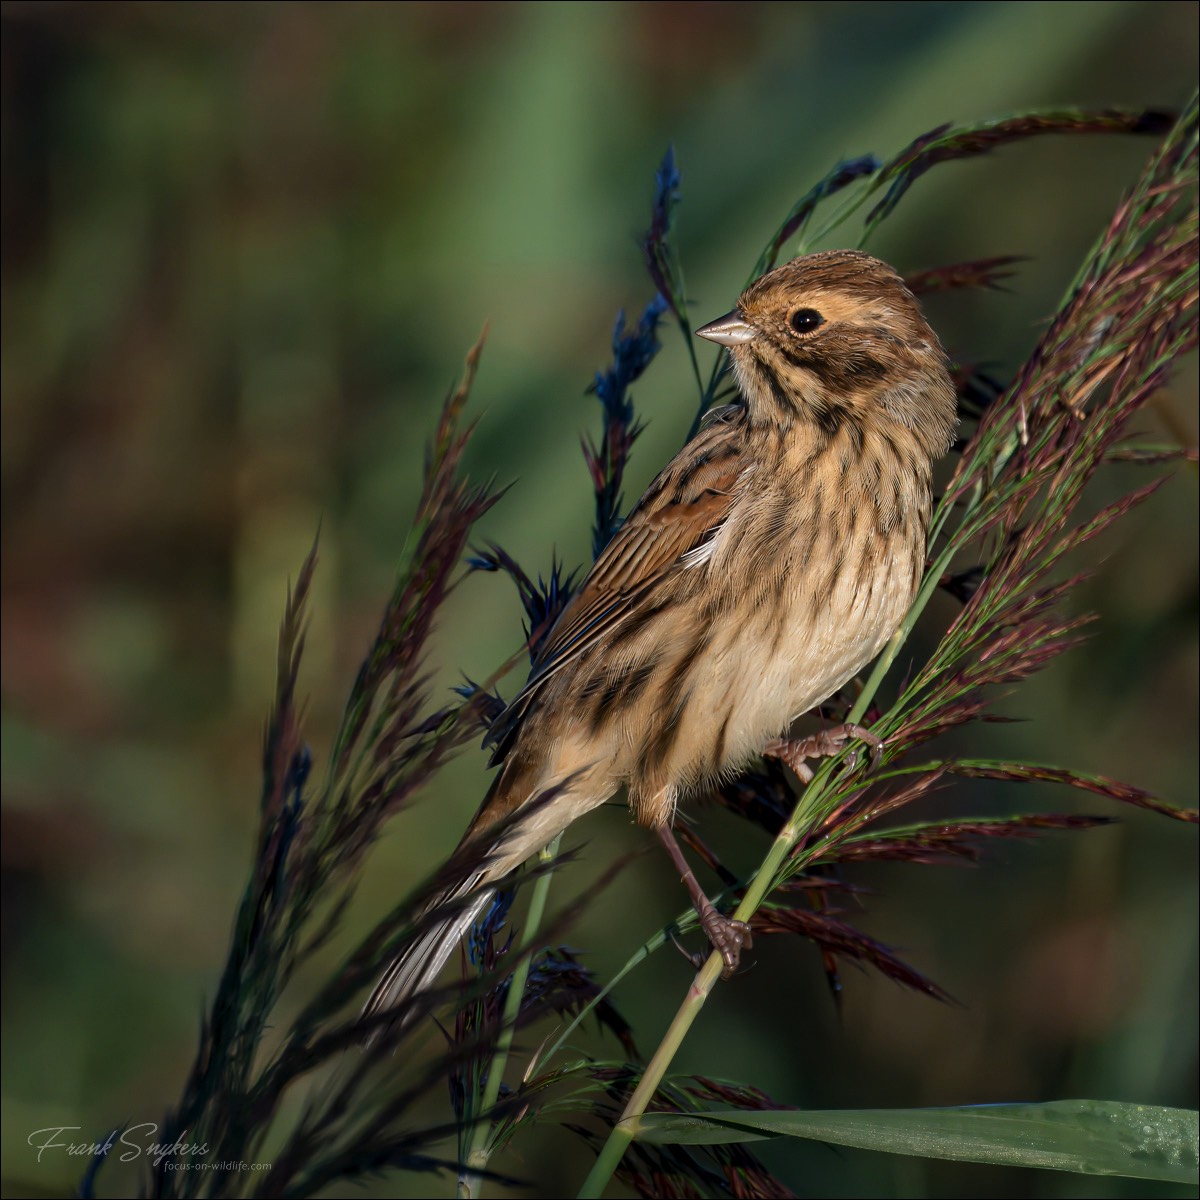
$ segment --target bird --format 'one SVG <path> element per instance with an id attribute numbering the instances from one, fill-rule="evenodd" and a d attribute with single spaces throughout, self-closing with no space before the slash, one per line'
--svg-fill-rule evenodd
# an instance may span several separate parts
<path id="1" fill-rule="evenodd" d="M 751 941 L 749 927 L 718 912 L 696 880 L 671 830 L 679 806 L 767 755 L 786 761 L 805 783 L 812 776 L 806 760 L 836 752 L 854 738 L 876 747 L 881 739 L 853 724 L 802 739 L 787 737 L 794 720 L 827 700 L 874 659 L 904 619 L 924 574 L 934 463 L 949 450 L 957 424 L 956 396 L 945 351 L 913 294 L 893 267 L 858 250 L 830 250 L 797 257 L 756 279 L 727 314 L 696 330 L 696 335 L 728 349 L 738 395 L 734 402 L 711 410 L 697 432 L 649 485 L 561 613 L 534 657 L 527 683 L 491 727 L 499 769 L 459 848 L 476 851 L 475 868 L 432 898 L 366 1004 L 363 1016 L 381 1021 L 430 987 L 453 951 L 511 872 L 583 816 L 624 790 L 635 822 L 656 832 L 689 891 L 702 928 L 731 976 Z"/>

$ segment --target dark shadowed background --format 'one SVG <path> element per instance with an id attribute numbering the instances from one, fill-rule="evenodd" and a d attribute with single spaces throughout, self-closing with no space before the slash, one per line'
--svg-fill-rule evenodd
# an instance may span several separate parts
<path id="1" fill-rule="evenodd" d="M 931 126 L 1048 104 L 1179 106 L 1196 80 L 1197 7 L 1190 3 L 941 4 L 4 4 L 3 9 L 3 1139 L 5 1195 L 59 1194 L 75 1185 L 83 1163 L 28 1148 L 31 1130 L 74 1125 L 88 1141 L 121 1122 L 155 1121 L 177 1095 L 223 956 L 256 822 L 258 753 L 286 584 L 321 526 L 321 558 L 302 684 L 318 764 L 399 560 L 436 406 L 485 320 L 491 327 L 473 403 L 482 420 L 471 471 L 515 484 L 481 527 L 533 572 L 589 555 L 590 488 L 577 440 L 598 418 L 584 389 L 606 358 L 614 314 L 651 298 L 634 237 L 647 221 L 655 165 L 673 142 L 684 176 L 677 232 L 698 324 L 725 311 L 789 204 L 843 156 L 893 152 Z M 876 889 L 862 927 L 895 945 L 961 1002 L 948 1008 L 847 967 L 840 1018 L 811 945 L 777 939 L 707 1006 L 676 1067 L 757 1084 L 781 1102 L 827 1108 L 1093 1097 L 1196 1107 L 1196 830 L 1059 789 L 961 785 L 935 801 L 948 814 L 1060 809 L 1120 816 L 1119 826 L 996 847 L 981 868 L 874 867 L 854 877 Z M 1027 724 L 968 728 L 951 748 L 1032 758 L 1114 775 L 1182 804 L 1197 801 L 1197 472 L 1182 465 L 1158 494 L 1101 542 L 1086 602 L 1103 614 L 1091 642 L 997 705 Z M 870 248 L 906 271 L 995 254 L 1028 254 L 1010 290 L 932 299 L 931 314 L 951 352 L 1005 374 L 1026 352 L 1152 144 L 1143 138 L 1046 139 L 938 170 L 919 182 Z M 1160 1186 L 894 1159 L 809 1145 L 765 1154 L 804 1195 L 1168 1195 Z M 453 845 L 485 786 L 484 755 L 471 747 L 379 848 L 353 920 L 363 926 Z M 604 979 L 684 902 L 672 870 L 653 852 L 637 859 L 569 935 Z M 507 581 L 476 574 L 455 592 L 437 635 L 438 688 L 486 675 L 521 642 L 519 605 Z M 666 349 L 634 393 L 649 426 L 634 452 L 630 498 L 680 445 L 696 400 L 679 338 L 665 329 Z M 682 960 L 659 954 L 616 993 L 644 1051 L 653 1048 L 690 979 Z M 578 1186 L 590 1155 L 549 1121 L 499 1165 L 553 1195 Z M 582 858 L 555 882 L 557 900 L 579 892 L 614 857 L 649 841 L 613 806 L 571 832 Z M 1153 441 L 1197 442 L 1195 361 L 1138 421 Z M 748 870 L 765 844 L 701 807 L 704 834 Z M 1099 503 L 1146 480 L 1128 466 L 1096 485 Z M 930 628 L 954 610 L 940 598 Z"/>

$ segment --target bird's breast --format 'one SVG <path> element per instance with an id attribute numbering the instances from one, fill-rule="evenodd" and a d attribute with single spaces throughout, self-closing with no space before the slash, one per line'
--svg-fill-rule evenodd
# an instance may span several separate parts
<path id="1" fill-rule="evenodd" d="M 712 540 L 683 567 L 688 583 L 681 598 L 704 631 L 703 651 L 680 662 L 673 696 L 686 694 L 693 702 L 659 710 L 658 719 L 678 723 L 670 736 L 670 762 L 655 762 L 653 754 L 642 759 L 657 777 L 667 775 L 695 785 L 744 766 L 769 740 L 782 734 L 795 718 L 824 701 L 873 660 L 898 626 L 913 600 L 925 557 L 925 521 L 919 503 L 906 512 L 881 506 L 876 495 L 825 494 L 806 477 L 801 486 L 784 486 L 739 502 Z"/>
<path id="2" fill-rule="evenodd" d="M 759 751 L 764 742 L 781 734 L 794 719 L 824 701 L 872 661 L 901 622 L 913 598 L 917 578 L 916 547 L 907 539 L 863 539 L 840 544 L 835 528 L 818 530 L 811 543 L 781 550 L 774 564 L 764 564 L 756 577 L 741 581 L 743 600 L 715 646 L 710 668 L 713 694 L 725 697 L 729 712 L 723 768 L 738 765 Z"/>

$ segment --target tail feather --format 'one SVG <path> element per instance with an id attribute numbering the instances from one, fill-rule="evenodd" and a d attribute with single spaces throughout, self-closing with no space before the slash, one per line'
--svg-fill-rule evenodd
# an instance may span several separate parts
<path id="1" fill-rule="evenodd" d="M 430 988 L 460 941 L 497 893 L 497 884 L 531 854 L 561 833 L 577 816 L 600 803 L 610 792 L 590 794 L 575 792 L 577 781 L 591 769 L 587 766 L 537 791 L 525 761 L 511 758 L 496 777 L 455 855 L 466 863 L 467 877 L 436 895 L 422 910 L 418 922 L 432 917 L 432 923 L 405 946 L 386 971 L 363 1008 L 362 1018 L 381 1018 L 380 1014 L 394 1010 L 396 1023 L 402 1028 L 414 1018 L 411 1000 Z M 477 852 L 481 845 L 490 847 L 485 855 Z M 513 797 L 522 798 L 520 803 L 510 803 Z"/>
<path id="2" fill-rule="evenodd" d="M 495 895 L 495 887 L 487 887 L 471 894 L 480 879 L 476 877 L 432 900 L 423 911 L 422 916 L 451 904 L 451 911 L 416 937 L 389 966 L 364 1006 L 362 1017 L 371 1019 L 386 1011 L 395 1011 L 397 1020 L 402 1026 L 412 1020 L 412 1013 L 404 1011 L 412 999 L 431 987 L 457 945 Z M 470 894 L 466 904 L 453 903 Z"/>

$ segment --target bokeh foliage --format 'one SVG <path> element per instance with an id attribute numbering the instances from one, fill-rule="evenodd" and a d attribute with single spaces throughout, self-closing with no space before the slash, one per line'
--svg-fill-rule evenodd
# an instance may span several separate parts
<path id="1" fill-rule="evenodd" d="M 689 179 L 678 221 L 698 322 L 726 310 L 760 246 L 801 189 L 840 156 L 892 150 L 933 125 L 1041 103 L 1179 105 L 1195 77 L 1196 10 L 1191 4 L 287 5 L 6 5 L 3 11 L 4 1144 L 10 1193 L 60 1192 L 80 1174 L 66 1159 L 35 1161 L 25 1134 L 53 1123 L 99 1138 L 115 1114 L 155 1120 L 188 1065 L 200 1003 L 213 989 L 251 845 L 259 745 L 284 586 L 322 522 L 322 555 L 301 691 L 310 697 L 309 729 L 322 753 L 376 619 L 419 488 L 418 464 L 441 396 L 484 317 L 493 324 L 475 400 L 486 409 L 472 469 L 518 483 L 480 526 L 528 566 L 588 558 L 590 487 L 575 446 L 596 415 L 582 391 L 607 353 L 613 311 L 638 311 L 648 294 L 637 247 L 652 167 L 672 141 Z M 950 1011 L 871 978 L 849 978 L 840 1022 L 824 992 L 818 955 L 765 946 L 753 971 L 716 997 L 678 1067 L 750 1079 L 784 1101 L 815 1106 L 944 1104 L 1082 1094 L 1195 1107 L 1196 844 L 1175 826 L 1124 813 L 1121 827 L 999 851 L 975 873 L 874 868 L 871 931 L 894 942 L 963 1002 Z M 1114 535 L 1087 604 L 1105 615 L 1094 639 L 1020 697 L 1027 724 L 995 729 L 993 751 L 1088 766 L 1181 802 L 1196 802 L 1196 475 L 1186 468 Z M 1001 253 L 1030 255 L 1002 292 L 928 301 L 953 352 L 1011 367 L 1026 350 L 1146 152 L 1140 140 L 1049 141 L 947 169 L 918 184 L 872 248 L 904 269 Z M 386 848 L 361 895 L 362 920 L 455 841 L 484 784 L 483 755 L 468 754 Z M 441 628 L 441 682 L 484 676 L 520 642 L 517 598 L 497 576 L 476 576 L 455 594 Z M 949 1164 L 917 1181 L 864 1154 L 792 1149 L 815 1191 L 1007 1192 L 1012 1176 Z M 633 495 L 682 440 L 695 406 L 680 350 L 672 342 L 636 397 L 649 419 L 624 485 Z M 649 859 L 571 935 L 603 965 L 607 926 L 642 913 L 649 933 L 678 907 L 674 880 Z M 569 896 L 642 838 L 617 810 L 591 818 L 580 863 L 555 882 Z M 677 995 L 687 969 L 660 956 L 622 996 L 622 1009 L 653 1044 L 663 994 Z M 1194 362 L 1141 421 L 1161 439 L 1196 443 Z M 514 1169 L 552 1191 L 576 1184 L 567 1135 L 553 1130 Z M 757 853 L 730 824 L 702 811 L 704 836 L 748 867 Z M 811 1014 L 812 1037 L 781 1047 L 773 1030 L 798 1010 Z M 990 813 L 1009 800 L 983 783 L 953 800 Z M 1040 1177 L 1023 1186 L 1069 1196 L 1078 1182 Z"/>

